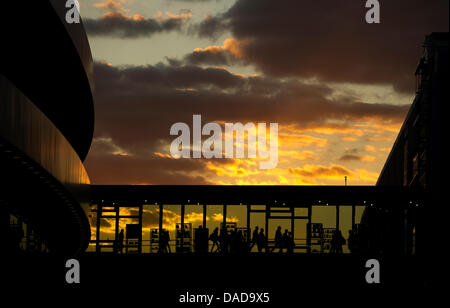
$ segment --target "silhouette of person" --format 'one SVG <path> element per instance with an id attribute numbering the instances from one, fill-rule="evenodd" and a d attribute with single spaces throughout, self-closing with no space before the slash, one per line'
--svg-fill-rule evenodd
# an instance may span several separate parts
<path id="1" fill-rule="evenodd" d="M 330 241 L 330 249 L 329 253 L 332 254 L 336 253 L 337 249 L 337 243 L 336 245 L 337 239 L 337 230 L 334 230 L 332 236 L 332 237 Z"/>
<path id="2" fill-rule="evenodd" d="M 293 236 L 292 232 L 289 232 L 287 236 L 287 253 L 293 253 L 295 246 L 294 236 Z"/>
<path id="3" fill-rule="evenodd" d="M 124 229 L 121 229 L 120 234 L 119 232 L 118 239 L 117 248 L 118 252 L 122 254 L 123 253 L 124 239 Z"/>
<path id="4" fill-rule="evenodd" d="M 343 252 L 342 247 L 345 243 L 346 242 L 344 237 L 342 236 L 342 232 L 339 230 L 335 230 L 333 233 L 333 235 L 331 241 L 331 246 L 330 253 L 342 254 Z"/>
<path id="5" fill-rule="evenodd" d="M 280 252 L 282 252 L 285 247 L 288 251 L 289 243 L 289 233 L 287 229 L 285 229 L 285 231 L 282 236 L 281 243 L 281 247 Z"/>
<path id="6" fill-rule="evenodd" d="M 251 251 L 253 247 L 257 244 L 259 234 L 258 236 L 258 232 L 259 228 L 257 225 L 254 230 L 252 235 L 252 239 L 251 244 L 249 248 L 249 251 Z"/>
<path id="7" fill-rule="evenodd" d="M 216 252 L 220 249 L 219 240 L 219 229 L 220 228 L 216 227 L 211 235 L 210 234 L 209 240 L 213 242 L 211 249 L 211 252 L 214 252 L 214 248 L 216 247 Z"/>
<path id="8" fill-rule="evenodd" d="M 276 248 L 280 248 L 279 249 L 280 254 L 282 251 L 282 237 L 281 226 L 278 226 L 278 227 L 275 234 L 275 244 L 271 251 L 272 253 Z"/>
<path id="9" fill-rule="evenodd" d="M 171 253 L 170 242 L 170 238 L 169 231 L 167 230 L 165 231 L 166 237 L 166 249 L 167 247 L 166 252 L 167 250 L 170 254 Z"/>
<path id="10" fill-rule="evenodd" d="M 160 247 L 159 252 L 161 253 L 165 253 L 170 252 L 169 238 L 170 240 L 169 234 L 167 230 L 162 230 L 159 239 L 159 245 Z"/>
<path id="11" fill-rule="evenodd" d="M 170 237 L 169 232 L 168 230 L 164 230 L 163 232 L 164 238 L 164 252 L 167 253 L 171 253 L 170 242 Z"/>
<path id="12" fill-rule="evenodd" d="M 265 235 L 264 230 L 265 229 L 261 228 L 257 238 L 257 248 L 259 253 L 260 253 L 264 250 L 262 249 L 266 249 L 266 253 L 267 251 L 267 239 Z"/>

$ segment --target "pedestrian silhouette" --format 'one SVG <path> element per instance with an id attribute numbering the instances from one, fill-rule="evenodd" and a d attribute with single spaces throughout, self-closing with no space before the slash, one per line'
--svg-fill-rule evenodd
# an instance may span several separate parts
<path id="1" fill-rule="evenodd" d="M 121 229 L 121 230 L 118 236 L 118 241 L 117 246 L 118 252 L 122 254 L 123 253 L 124 239 L 124 229 Z"/>
<path id="2" fill-rule="evenodd" d="M 171 253 L 170 242 L 170 236 L 168 230 L 163 230 L 163 234 L 164 242 L 163 240 L 164 244 L 163 249 L 165 253 Z"/>
<path id="3" fill-rule="evenodd" d="M 220 247 L 219 242 L 219 229 L 220 228 L 216 227 L 211 235 L 210 234 L 209 240 L 213 242 L 211 249 L 211 252 L 214 252 L 214 248 L 216 248 L 216 252 L 219 251 Z"/>
<path id="4" fill-rule="evenodd" d="M 281 226 L 278 226 L 277 230 L 276 231 L 275 238 L 275 242 L 274 246 L 271 251 L 272 253 L 276 248 L 280 248 L 279 249 L 280 254 L 282 251 L 282 237 Z"/>
<path id="5" fill-rule="evenodd" d="M 346 242 L 345 238 L 342 235 L 341 231 L 339 230 L 335 230 L 333 233 L 333 235 L 331 241 L 331 246 L 330 253 L 342 254 L 343 252 L 342 247 Z"/>
<path id="6" fill-rule="evenodd" d="M 258 231 L 259 227 L 257 225 L 254 230 L 252 235 L 252 239 L 251 244 L 249 248 L 249 251 L 251 251 L 253 247 L 257 244 L 258 237 L 259 235 L 258 236 Z"/>
<path id="7" fill-rule="evenodd" d="M 281 252 L 282 252 L 285 247 L 288 251 L 289 243 L 289 233 L 287 229 L 285 229 L 285 231 L 282 236 L 281 245 L 280 253 Z"/>
<path id="8" fill-rule="evenodd" d="M 259 253 L 260 253 L 264 250 L 262 249 L 266 249 L 266 253 L 267 251 L 267 239 L 265 235 L 264 230 L 265 229 L 261 228 L 257 238 L 257 248 Z"/>
<path id="9" fill-rule="evenodd" d="M 168 231 L 163 229 L 161 232 L 159 239 L 160 248 L 159 251 L 161 253 L 171 253 L 171 250 L 169 242 L 170 242 L 170 238 L 169 233 Z"/>
<path id="10" fill-rule="evenodd" d="M 287 249 L 287 253 L 291 253 L 290 254 L 294 252 L 295 244 L 294 237 L 292 233 L 293 232 L 289 232 L 287 238 L 287 243 L 286 247 Z"/>

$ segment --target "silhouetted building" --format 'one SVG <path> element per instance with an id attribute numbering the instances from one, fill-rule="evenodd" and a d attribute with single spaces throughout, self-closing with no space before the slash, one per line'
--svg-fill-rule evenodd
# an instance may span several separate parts
<path id="1" fill-rule="evenodd" d="M 394 202 L 366 208 L 362 220 L 363 229 L 361 231 L 366 251 L 378 254 L 417 255 L 436 250 L 442 243 L 439 239 L 439 231 L 435 228 L 440 224 L 438 221 L 444 176 L 443 167 L 443 145 L 445 141 L 443 134 L 445 113 L 442 106 L 449 101 L 448 90 L 449 79 L 448 62 L 448 33 L 432 33 L 425 38 L 423 55 L 420 60 L 415 73 L 417 84 L 415 98 L 377 182 L 377 186 L 401 186 L 423 188 L 428 192 L 428 201 L 424 204 L 417 204 L 411 203 L 407 209 Z"/>
<path id="2" fill-rule="evenodd" d="M 65 1 L 47 1 L 12 1 L 3 4 L 0 13 L 1 50 L 0 75 L 0 236 L 7 239 L 7 244 L 1 246 L 2 252 L 34 252 L 47 251 L 58 254 L 72 255 L 85 251 L 90 238 L 90 229 L 88 220 L 89 200 L 89 178 L 82 162 L 88 153 L 92 140 L 94 124 L 92 59 L 86 34 L 81 23 L 68 24 L 65 19 L 66 12 Z"/>

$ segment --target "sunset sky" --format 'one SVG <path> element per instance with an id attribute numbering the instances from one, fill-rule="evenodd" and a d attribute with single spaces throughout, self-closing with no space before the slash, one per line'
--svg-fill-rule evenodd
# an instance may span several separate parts
<path id="1" fill-rule="evenodd" d="M 365 1 L 352 1 L 186 0 L 80 0 L 81 14 L 88 35 L 94 61 L 96 126 L 94 140 L 85 164 L 93 184 L 295 184 L 344 185 L 344 176 L 348 176 L 350 185 L 371 185 L 375 183 L 414 97 L 414 71 L 421 54 L 424 36 L 432 32 L 448 31 L 448 0 L 381 1 L 381 24 L 365 23 Z M 170 157 L 169 146 L 174 137 L 169 134 L 171 124 L 185 122 L 192 127 L 192 114 L 201 114 L 203 122 L 279 123 L 279 156 L 277 169 L 259 170 L 257 159 L 175 159 Z"/>

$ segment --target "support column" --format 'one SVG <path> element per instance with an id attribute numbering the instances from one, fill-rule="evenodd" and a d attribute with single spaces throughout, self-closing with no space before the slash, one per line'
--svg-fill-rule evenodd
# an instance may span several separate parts
<path id="1" fill-rule="evenodd" d="M 185 206 L 183 203 L 181 206 L 181 227 L 180 234 L 181 232 L 180 247 L 180 252 L 184 252 L 184 222 L 185 210 Z"/>
<path id="2" fill-rule="evenodd" d="M 295 228 L 295 208 L 293 206 L 290 208 L 291 212 L 291 230 L 292 236 L 294 236 Z"/>
<path id="3" fill-rule="evenodd" d="M 159 247 L 158 252 L 162 252 L 161 241 L 161 237 L 163 229 L 163 204 L 159 204 L 159 222 L 158 239 L 158 245 Z"/>
<path id="4" fill-rule="evenodd" d="M 337 232 L 339 230 L 340 216 L 339 205 L 337 205 L 336 208 L 336 226 L 335 228 Z"/>
<path id="5" fill-rule="evenodd" d="M 247 226 L 247 239 L 246 239 L 248 244 L 250 244 L 251 240 L 251 236 L 250 219 L 251 205 L 247 205 L 246 222 Z"/>
<path id="6" fill-rule="evenodd" d="M 227 206 L 225 203 L 223 206 L 223 222 L 222 220 L 223 228 L 227 227 L 226 226 L 226 222 L 227 210 Z"/>
<path id="7" fill-rule="evenodd" d="M 99 204 L 97 205 L 97 209 L 96 228 L 96 252 L 99 253 L 100 253 L 100 230 L 101 224 L 100 224 L 102 213 L 102 206 L 103 205 Z"/>
<path id="8" fill-rule="evenodd" d="M 355 216 L 356 206 L 354 205 L 352 205 L 352 230 L 356 229 L 355 228 Z"/>
<path id="9" fill-rule="evenodd" d="M 203 206 L 203 229 L 206 229 L 207 225 L 207 206 L 205 203 Z"/>
<path id="10" fill-rule="evenodd" d="M 220 233 L 222 236 L 226 236 L 225 239 L 227 236 L 226 231 L 227 233 L 226 224 L 227 210 L 227 206 L 225 203 L 223 206 L 223 213 L 222 230 L 221 228 Z M 221 248 L 221 252 L 224 253 L 228 253 L 228 245 L 224 245 L 222 241 L 220 244 Z M 225 233 L 222 233 L 223 232 Z"/>
<path id="11" fill-rule="evenodd" d="M 138 221 L 139 226 L 139 230 L 138 245 L 138 254 L 141 254 L 142 252 L 142 231 L 143 213 L 143 206 L 142 203 L 139 207 L 139 223 Z"/>
<path id="12" fill-rule="evenodd" d="M 307 253 L 311 253 L 311 237 L 312 215 L 312 207 L 311 204 L 308 208 L 308 212 L 307 235 Z"/>
<path id="13" fill-rule="evenodd" d="M 116 205 L 115 206 L 115 229 L 114 246 L 114 252 L 118 253 L 118 243 L 119 225 L 120 207 Z"/>

